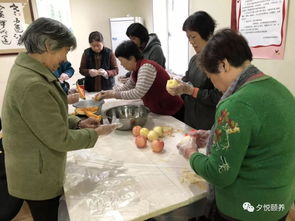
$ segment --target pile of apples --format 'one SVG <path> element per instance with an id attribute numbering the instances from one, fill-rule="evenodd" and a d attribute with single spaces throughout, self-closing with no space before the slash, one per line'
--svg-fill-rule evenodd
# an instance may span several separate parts
<path id="1" fill-rule="evenodd" d="M 143 128 L 140 126 L 134 126 L 132 130 L 132 133 L 135 137 L 135 143 L 138 148 L 146 148 L 147 146 L 147 141 L 150 141 L 153 152 L 158 153 L 159 153 L 163 152 L 164 148 L 164 141 L 160 140 L 159 138 L 163 137 L 163 128 L 159 126 L 154 127 L 153 130 L 149 130 L 148 128 Z"/>

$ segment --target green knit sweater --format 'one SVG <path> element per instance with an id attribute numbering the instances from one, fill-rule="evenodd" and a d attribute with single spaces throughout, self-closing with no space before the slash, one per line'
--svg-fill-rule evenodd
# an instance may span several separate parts
<path id="1" fill-rule="evenodd" d="M 287 213 L 295 199 L 295 103 L 294 96 L 281 84 L 272 78 L 266 76 L 243 85 L 237 92 L 225 99 L 218 105 L 215 119 L 216 125 L 214 139 L 211 154 L 207 156 L 200 153 L 193 154 L 190 159 L 191 166 L 195 171 L 209 182 L 215 186 L 216 203 L 219 210 L 224 214 L 236 219 L 254 221 L 258 220 L 265 221 L 277 220 L 282 217 Z"/>

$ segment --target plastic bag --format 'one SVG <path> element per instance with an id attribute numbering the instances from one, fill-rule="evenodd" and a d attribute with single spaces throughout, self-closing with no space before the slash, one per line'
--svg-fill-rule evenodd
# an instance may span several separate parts
<path id="1" fill-rule="evenodd" d="M 197 150 L 196 138 L 192 136 L 188 135 L 187 135 L 177 144 L 177 148 L 178 148 L 180 154 L 184 156 L 185 158 L 189 158 L 189 154 L 194 151 L 198 151 Z"/>

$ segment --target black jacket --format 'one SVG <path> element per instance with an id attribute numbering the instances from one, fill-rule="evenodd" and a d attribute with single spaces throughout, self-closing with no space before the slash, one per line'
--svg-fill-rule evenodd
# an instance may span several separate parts
<path id="1" fill-rule="evenodd" d="M 185 75 L 182 80 L 186 82 L 190 82 L 193 86 L 199 88 L 198 94 L 196 98 L 188 95 L 183 95 L 184 103 L 184 122 L 190 126 L 196 129 L 202 129 L 206 130 L 211 129 L 214 122 L 215 113 L 216 109 L 216 106 L 220 99 L 223 94 L 217 90 L 214 86 L 211 81 L 202 70 L 198 67 L 197 60 L 197 55 L 194 55 L 190 60 L 188 69 Z"/>

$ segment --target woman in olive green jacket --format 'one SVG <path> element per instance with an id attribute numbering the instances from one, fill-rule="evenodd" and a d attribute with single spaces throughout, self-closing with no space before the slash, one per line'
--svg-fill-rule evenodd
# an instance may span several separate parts
<path id="1" fill-rule="evenodd" d="M 76 40 L 72 33 L 60 22 L 47 18 L 39 18 L 31 24 L 21 38 L 20 43 L 24 43 L 27 53 L 19 53 L 11 70 L 6 89 L 2 113 L 5 160 L 9 193 L 13 196 L 26 200 L 30 207 L 34 220 L 57 220 L 58 203 L 60 195 L 62 194 L 67 151 L 93 147 L 99 135 L 108 134 L 114 129 L 114 125 L 105 125 L 99 126 L 99 122 L 93 119 L 81 121 L 75 116 L 68 117 L 67 97 L 57 79 L 52 72 L 56 70 L 61 62 L 65 61 L 68 51 L 76 47 Z"/>

